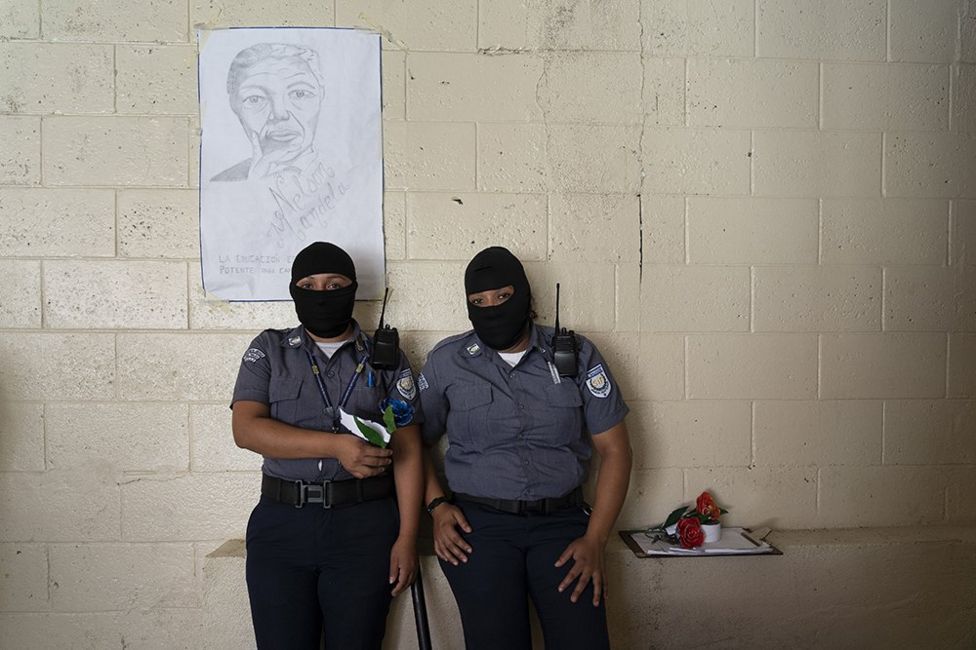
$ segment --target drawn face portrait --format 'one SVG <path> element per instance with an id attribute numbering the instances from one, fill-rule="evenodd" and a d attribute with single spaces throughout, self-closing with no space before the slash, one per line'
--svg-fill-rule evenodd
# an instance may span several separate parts
<path id="1" fill-rule="evenodd" d="M 259 149 L 261 156 L 270 156 L 280 162 L 291 161 L 313 146 L 323 92 L 319 81 L 305 60 L 296 55 L 288 56 L 270 56 L 259 60 L 241 71 L 240 84 L 229 100 L 251 143 Z"/>
<path id="2" fill-rule="evenodd" d="M 280 160 L 290 160 L 313 145 L 322 99 L 322 90 L 307 63 L 296 56 L 282 59 L 267 59 L 258 62 L 248 69 L 234 100 L 236 112 L 249 138 L 257 140 L 264 155 L 274 152 L 281 154 Z"/>

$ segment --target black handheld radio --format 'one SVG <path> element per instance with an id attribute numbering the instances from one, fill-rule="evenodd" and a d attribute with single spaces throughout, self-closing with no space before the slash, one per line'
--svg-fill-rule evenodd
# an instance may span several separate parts
<path id="1" fill-rule="evenodd" d="M 559 318 L 559 307 L 560 285 L 556 283 L 556 303 L 555 332 L 552 339 L 552 344 L 554 364 L 560 376 L 567 377 L 573 377 L 577 376 L 578 346 L 578 342 L 574 331 L 568 331 L 564 328 L 560 329 Z"/>
<path id="2" fill-rule="evenodd" d="M 399 337 L 397 329 L 384 324 L 385 312 L 389 291 L 388 287 L 384 294 L 384 298 L 380 321 L 373 338 L 373 344 L 370 359 L 370 365 L 374 368 L 380 370 L 391 370 L 397 368 L 399 364 Z"/>

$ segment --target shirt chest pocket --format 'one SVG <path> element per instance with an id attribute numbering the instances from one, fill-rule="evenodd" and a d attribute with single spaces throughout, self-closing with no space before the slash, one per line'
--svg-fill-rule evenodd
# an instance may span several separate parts
<path id="1" fill-rule="evenodd" d="M 583 402 L 579 389 L 573 382 L 564 380 L 558 384 L 552 384 L 547 387 L 546 396 L 547 408 L 540 409 L 539 415 L 549 421 L 543 423 L 543 428 L 549 431 L 553 442 L 560 445 L 572 443 L 580 440 L 583 428 L 582 409 Z"/>
<path id="2" fill-rule="evenodd" d="M 489 414 L 493 400 L 491 385 L 457 384 L 449 387 L 446 392 L 449 404 L 449 410 L 447 422 L 447 433 L 451 443 L 479 447 L 483 446 L 489 427 Z"/>
<path id="3" fill-rule="evenodd" d="M 269 387 L 270 416 L 274 419 L 293 425 L 299 424 L 301 412 L 299 406 L 302 389 L 302 379 L 279 377 L 271 380 Z"/>

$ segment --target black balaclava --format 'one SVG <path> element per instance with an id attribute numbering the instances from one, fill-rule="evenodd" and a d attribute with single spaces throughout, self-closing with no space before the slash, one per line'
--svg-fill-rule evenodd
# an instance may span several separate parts
<path id="1" fill-rule="evenodd" d="M 331 243 L 323 242 L 315 242 L 298 253 L 292 267 L 290 289 L 298 318 L 304 327 L 314 335 L 324 338 L 330 338 L 338 336 L 346 330 L 351 322 L 357 287 L 355 267 L 351 257 L 341 248 Z M 341 274 L 353 281 L 349 286 L 337 290 L 317 291 L 298 287 L 296 283 L 305 277 L 324 273 Z"/>
<path id="2" fill-rule="evenodd" d="M 511 347 L 518 341 L 530 319 L 531 303 L 531 290 L 521 262 L 509 251 L 502 247 L 490 247 L 479 252 L 471 261 L 465 270 L 465 291 L 467 295 L 512 285 L 515 293 L 502 304 L 489 307 L 479 307 L 467 302 L 468 316 L 478 337 L 488 346 L 497 350 L 503 350 Z"/>

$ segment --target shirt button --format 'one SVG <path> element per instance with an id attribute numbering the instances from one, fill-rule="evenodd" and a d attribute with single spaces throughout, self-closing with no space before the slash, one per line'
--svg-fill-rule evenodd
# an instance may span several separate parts
<path id="1" fill-rule="evenodd" d="M 520 403 L 518 406 L 518 407 L 520 410 L 524 410 L 525 409 L 525 405 Z"/>
<path id="2" fill-rule="evenodd" d="M 327 376 L 330 378 L 334 377 L 335 375 L 334 371 L 330 371 L 332 370 L 328 371 Z"/>

